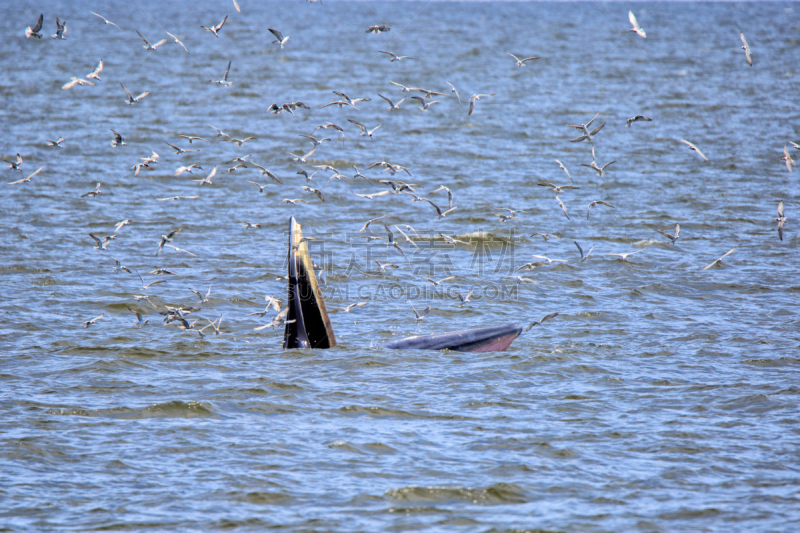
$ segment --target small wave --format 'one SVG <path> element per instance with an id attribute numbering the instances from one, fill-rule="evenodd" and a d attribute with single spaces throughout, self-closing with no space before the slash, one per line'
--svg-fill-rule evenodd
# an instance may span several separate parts
<path id="1" fill-rule="evenodd" d="M 528 499 L 521 487 L 514 484 L 504 483 L 498 483 L 483 489 L 477 489 L 461 487 L 422 486 L 411 486 L 388 490 L 385 494 L 392 499 L 411 502 L 425 502 L 438 503 L 452 501 L 464 501 L 478 504 L 495 505 L 493 504 L 525 503 Z"/>
<path id="2" fill-rule="evenodd" d="M 172 401 L 167 403 L 156 404 L 143 408 L 116 407 L 107 409 L 53 408 L 46 410 L 47 414 L 63 416 L 76 416 L 110 418 L 133 420 L 137 419 L 160 418 L 201 418 L 214 416 L 214 412 L 210 404 L 193 401 Z"/>

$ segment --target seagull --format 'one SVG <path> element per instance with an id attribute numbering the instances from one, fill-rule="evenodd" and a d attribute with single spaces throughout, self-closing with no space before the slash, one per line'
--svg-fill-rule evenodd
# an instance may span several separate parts
<path id="1" fill-rule="evenodd" d="M 198 199 L 200 195 L 195 195 L 193 196 L 176 196 L 164 198 L 156 198 L 157 201 L 175 201 L 185 199 Z"/>
<path id="2" fill-rule="evenodd" d="M 154 51 L 160 46 L 166 43 L 168 39 L 163 39 L 153 45 L 143 36 L 137 30 L 136 32 L 144 42 L 145 44 L 143 47 L 147 50 Z"/>
<path id="3" fill-rule="evenodd" d="M 313 188 L 306 186 L 302 186 L 302 189 L 307 192 L 310 192 L 314 194 L 323 202 L 325 201 L 322 192 L 318 189 Z"/>
<path id="4" fill-rule="evenodd" d="M 409 302 L 415 315 L 415 320 L 418 322 L 422 321 L 430 312 L 432 307 L 428 306 L 421 312 L 422 313 L 416 311 L 413 306 Z"/>
<path id="5" fill-rule="evenodd" d="M 59 137 L 56 141 L 51 140 L 47 140 L 50 146 L 61 148 L 63 148 L 64 147 L 60 144 L 66 140 L 62 137 Z"/>
<path id="6" fill-rule="evenodd" d="M 381 94 L 378 94 L 378 96 L 385 100 L 389 105 L 389 110 L 400 110 L 400 104 L 406 99 L 404 98 L 396 104 L 393 103 L 390 99 L 386 97 Z"/>
<path id="7" fill-rule="evenodd" d="M 281 49 L 284 49 L 284 46 L 291 37 L 287 35 L 285 38 L 280 31 L 271 28 L 267 29 L 276 37 L 276 40 L 271 43 L 279 43 Z"/>
<path id="8" fill-rule="evenodd" d="M 630 127 L 630 126 L 633 122 L 641 120 L 642 121 L 652 121 L 652 119 L 648 117 L 641 115 L 634 115 L 636 116 L 627 119 L 626 122 L 626 127 Z"/>
<path id="9" fill-rule="evenodd" d="M 289 311 L 289 307 L 283 309 L 280 313 L 273 318 L 271 322 L 260 327 L 254 328 L 255 331 L 259 331 L 268 328 L 273 328 L 279 326 L 281 322 L 285 321 L 285 318 Z M 286 321 L 286 323 L 290 323 L 295 321 L 294 319 L 290 321 Z"/>
<path id="10" fill-rule="evenodd" d="M 445 83 L 451 87 L 451 93 L 455 93 L 457 97 L 458 102 L 460 107 L 463 107 L 461 102 L 460 100 L 460 96 L 458 92 L 454 86 L 448 82 Z"/>
<path id="11" fill-rule="evenodd" d="M 600 255 L 613 256 L 619 256 L 622 260 L 623 261 L 627 261 L 627 258 L 631 255 L 644 251 L 644 249 L 643 249 L 632 252 L 624 253 L 605 253 Z"/>
<path id="12" fill-rule="evenodd" d="M 142 289 L 144 292 L 148 288 L 152 286 L 157 284 L 166 283 L 165 279 L 155 281 L 145 285 L 144 282 L 143 278 L 141 276 L 138 272 L 138 271 L 134 270 L 134 271 L 140 279 L 140 280 L 142 284 Z"/>
<path id="13" fill-rule="evenodd" d="M 400 266 L 396 264 L 390 263 L 381 263 L 377 260 L 376 259 L 372 259 L 378 266 L 381 272 L 385 272 L 387 267 L 388 269 L 389 267 L 396 268 L 400 268 Z"/>
<path id="14" fill-rule="evenodd" d="M 112 25 L 116 27 L 121 30 L 121 29 L 118 25 L 114 23 L 102 16 L 94 12 L 90 12 L 94 15 L 102 19 L 106 25 Z"/>
<path id="15" fill-rule="evenodd" d="M 453 201 L 454 197 L 453 194 L 449 188 L 443 185 L 440 185 L 437 189 L 431 192 L 430 194 L 434 194 L 440 191 L 444 191 L 447 193 L 449 206 L 447 207 L 452 207 L 453 205 Z"/>
<path id="16" fill-rule="evenodd" d="M 733 253 L 736 249 L 736 247 L 734 247 L 722 256 L 719 258 L 715 260 L 710 264 L 702 269 L 702 270 L 706 270 L 722 262 L 722 259 Z"/>
<path id="17" fill-rule="evenodd" d="M 474 110 L 475 106 L 475 104 L 480 98 L 485 97 L 490 97 L 495 96 L 494 92 L 493 94 L 473 94 L 470 99 L 470 103 L 469 108 L 468 115 L 471 115 Z"/>
<path id="18" fill-rule="evenodd" d="M 149 300 L 150 296 L 146 295 L 134 295 L 134 298 L 138 301 L 144 300 L 146 301 L 155 308 L 157 309 L 157 306 L 154 304 Z"/>
<path id="19" fill-rule="evenodd" d="M 782 242 L 783 238 L 783 231 L 786 220 L 786 218 L 784 215 L 784 210 L 783 201 L 781 200 L 778 205 L 778 217 L 774 220 L 778 222 L 778 230 L 779 238 Z"/>
<path id="20" fill-rule="evenodd" d="M 262 185 L 256 182 L 249 180 L 244 180 L 250 183 L 255 184 L 258 188 L 259 186 L 259 193 L 261 193 L 267 188 L 265 187 L 274 186 L 270 184 L 264 185 Z"/>
<path id="21" fill-rule="evenodd" d="M 676 224 L 673 235 L 660 230 L 655 230 L 657 231 L 666 237 L 670 239 L 672 245 L 676 244 L 675 243 L 679 238 L 680 227 L 679 224 Z"/>
<path id="22" fill-rule="evenodd" d="M 166 33 L 173 39 L 176 44 L 180 45 L 185 52 L 189 55 L 188 49 L 185 46 L 177 37 L 172 34 L 168 32 L 164 32 Z"/>
<path id="23" fill-rule="evenodd" d="M 295 206 L 298 202 L 308 204 L 309 202 L 305 200 L 301 199 L 284 199 L 279 203 L 289 203 Z"/>
<path id="24" fill-rule="evenodd" d="M 469 243 L 465 242 L 465 241 L 453 238 L 440 232 L 439 234 L 443 239 L 446 243 L 454 245 L 460 244 L 469 245 Z"/>
<path id="25" fill-rule="evenodd" d="M 126 102 L 129 105 L 135 104 L 148 95 L 150 91 L 146 91 L 134 98 L 132 95 L 120 81 L 120 84 L 125 91 L 128 98 Z"/>
<path id="26" fill-rule="evenodd" d="M 594 246 L 592 246 L 588 252 L 584 254 L 582 247 L 579 245 L 577 241 L 573 241 L 580 253 L 581 257 L 580 262 L 587 260 L 589 256 L 592 251 Z"/>
<path id="27" fill-rule="evenodd" d="M 562 170 L 564 170 L 571 182 L 575 182 L 572 179 L 570 174 L 566 167 L 565 167 L 563 163 L 556 159 L 555 162 L 557 162 L 559 166 Z"/>
<path id="28" fill-rule="evenodd" d="M 101 58 L 100 61 L 98 65 L 91 73 L 86 76 L 87 79 L 94 79 L 101 80 L 100 76 L 99 75 L 101 71 L 102 71 L 104 66 L 103 61 Z"/>
<path id="29" fill-rule="evenodd" d="M 532 327 L 540 325 L 547 320 L 554 318 L 560 314 L 556 312 L 547 315 L 541 318 L 541 319 L 537 321 L 535 320 L 528 325 L 525 329 L 526 332 L 530 330 Z"/>
<path id="30" fill-rule="evenodd" d="M 301 156 L 297 156 L 290 152 L 286 152 L 293 157 L 293 161 L 301 163 L 306 164 L 308 163 L 307 158 L 308 158 L 313 155 L 317 148 L 318 147 L 314 146 L 311 151 L 310 151 L 306 154 Z"/>
<path id="31" fill-rule="evenodd" d="M 695 151 L 703 160 L 708 161 L 708 158 L 693 144 L 692 143 L 682 139 L 679 141 L 685 144 L 690 148 L 688 149 Z"/>
<path id="32" fill-rule="evenodd" d="M 104 237 L 102 241 L 94 235 L 90 233 L 89 236 L 94 240 L 96 244 L 93 249 L 102 250 L 106 250 L 112 240 L 116 238 L 116 235 L 108 235 Z"/>
<path id="33" fill-rule="evenodd" d="M 133 272 L 126 266 L 121 264 L 120 261 L 112 256 L 115 262 L 114 272 L 122 271 L 129 272 L 127 273 L 133 274 Z"/>
<path id="34" fill-rule="evenodd" d="M 637 20 L 631 10 L 628 15 L 630 23 L 633 27 L 630 31 L 635 33 L 643 38 L 646 38 L 646 34 L 644 30 L 640 27 Z"/>
<path id="35" fill-rule="evenodd" d="M 201 169 L 203 168 L 199 165 L 195 164 L 192 164 L 188 166 L 181 166 L 177 168 L 173 175 L 175 178 L 185 172 L 187 172 L 192 173 L 192 169 Z"/>
<path id="36" fill-rule="evenodd" d="M 43 20 L 43 14 L 40 15 L 37 22 L 33 27 L 30 26 L 26 28 L 25 32 L 26 38 L 30 38 L 31 36 L 39 38 L 43 36 L 37 32 L 41 31 Z"/>
<path id="37" fill-rule="evenodd" d="M 615 159 L 601 166 L 600 168 L 595 161 L 592 161 L 591 164 L 581 164 L 581 165 L 592 169 L 596 171 L 598 176 L 603 177 L 605 169 L 609 166 L 615 163 Z"/>
<path id="38" fill-rule="evenodd" d="M 565 205 L 556 194 L 555 199 L 556 199 L 565 215 L 568 219 L 569 220 L 571 220 L 568 214 L 567 209 Z"/>
<path id="39" fill-rule="evenodd" d="M 13 185 L 22 183 L 26 182 L 30 182 L 30 180 L 42 170 L 44 169 L 44 166 L 41 166 L 40 168 L 30 175 L 23 179 L 8 183 L 9 185 Z"/>
<path id="40" fill-rule="evenodd" d="M 184 138 L 188 140 L 190 144 L 195 140 L 199 140 L 205 142 L 209 142 L 202 138 L 197 136 L 187 135 L 182 135 L 184 134 L 176 136 L 179 138 Z"/>
<path id="41" fill-rule="evenodd" d="M 740 32 L 740 38 L 743 44 L 744 45 L 740 48 L 744 50 L 745 50 L 745 54 L 747 63 L 751 66 L 752 66 L 752 60 L 751 51 L 749 46 L 742 32 Z"/>
<path id="42" fill-rule="evenodd" d="M 81 197 L 92 197 L 92 198 L 101 194 L 101 192 L 100 188 L 102 184 L 98 182 L 94 190 L 81 195 Z"/>
<path id="43" fill-rule="evenodd" d="M 206 29 L 206 30 L 211 32 L 212 33 L 218 38 L 218 33 L 222 28 L 227 20 L 228 16 L 226 15 L 221 22 L 217 25 L 210 27 L 202 26 L 201 24 L 201 28 Z"/>
<path id="44" fill-rule="evenodd" d="M 85 85 L 94 86 L 95 84 L 86 80 L 80 79 L 76 77 L 72 77 L 70 81 L 64 84 L 61 88 L 63 90 L 67 90 L 77 85 Z"/>
<path id="45" fill-rule="evenodd" d="M 439 280 L 434 280 L 429 278 L 423 277 L 420 278 L 424 280 L 425 280 L 433 284 L 434 288 L 440 284 L 445 282 L 456 278 L 456 276 L 449 276 L 449 277 Z"/>
<path id="46" fill-rule="evenodd" d="M 429 102 L 425 99 L 421 97 L 417 96 L 412 96 L 409 98 L 414 99 L 419 101 L 422 107 L 418 108 L 423 111 L 427 110 L 429 106 L 434 104 L 436 103 L 440 103 L 440 101 L 431 101 Z"/>
<path id="47" fill-rule="evenodd" d="M 361 136 L 369 136 L 372 140 L 373 134 L 376 130 L 382 126 L 382 123 L 371 130 L 368 130 L 366 126 L 362 123 L 351 119 L 346 119 L 350 122 L 358 126 L 362 130 Z"/>
<path id="48" fill-rule="evenodd" d="M 101 315 L 93 319 L 83 322 L 83 327 L 87 329 L 90 325 L 94 324 L 99 320 L 104 317 L 104 313 L 101 314 Z"/>
<path id="49" fill-rule="evenodd" d="M 386 190 L 378 193 L 368 194 L 362 194 L 354 193 L 355 195 L 360 197 L 369 199 L 371 200 L 375 198 L 375 197 L 387 195 L 391 193 L 393 191 Z"/>
<path id="50" fill-rule="evenodd" d="M 263 226 L 259 223 L 255 223 L 245 222 L 242 224 L 245 230 L 252 228 L 253 229 L 261 229 L 262 227 Z"/>
<path id="51" fill-rule="evenodd" d="M 201 180 L 193 180 L 194 182 L 198 182 L 201 186 L 205 184 L 213 185 L 211 178 L 212 178 L 216 175 L 217 171 L 217 167 L 215 166 L 206 178 L 204 178 Z"/>
<path id="52" fill-rule="evenodd" d="M 231 64 L 231 60 L 229 60 L 229 61 L 224 74 L 221 80 L 216 81 L 214 80 L 208 80 L 210 84 L 211 83 L 227 86 L 231 86 L 233 82 L 231 82 L 227 81 L 228 76 Z"/>
<path id="53" fill-rule="evenodd" d="M 525 63 L 532 60 L 540 59 L 540 57 L 536 56 L 520 59 L 516 56 L 512 54 L 507 52 L 507 54 L 513 58 L 514 58 L 517 67 L 521 67 L 526 66 Z"/>
<path id="54" fill-rule="evenodd" d="M 175 235 L 176 235 L 182 231 L 182 228 L 169 232 L 165 235 L 162 235 L 161 240 L 159 244 L 158 249 L 155 255 L 157 256 L 163 248 L 166 243 L 171 242 Z"/>
<path id="55" fill-rule="evenodd" d="M 419 200 L 427 201 L 432 207 L 434 207 L 437 212 L 439 218 L 444 218 L 448 214 L 455 210 L 459 206 L 454 206 L 443 212 L 441 208 L 429 199 L 420 197 Z"/>
<path id="56" fill-rule="evenodd" d="M 250 136 L 243 139 L 238 139 L 233 137 L 229 137 L 225 139 L 222 140 L 226 142 L 231 142 L 235 143 L 238 147 L 241 147 L 247 141 L 256 139 L 256 137 L 252 136 Z"/>
<path id="57" fill-rule="evenodd" d="M 183 149 L 177 146 L 172 144 L 165 141 L 165 143 L 173 149 L 174 149 L 176 154 L 179 155 L 183 153 L 195 152 L 199 152 L 199 150 L 185 149 Z"/>
<path id="58" fill-rule="evenodd" d="M 789 153 L 788 148 L 787 146 L 784 146 L 784 157 L 780 159 L 784 160 L 788 171 L 791 173 L 792 171 L 792 165 L 793 165 L 797 164 L 795 162 Z"/>
<path id="59" fill-rule="evenodd" d="M 587 209 L 587 221 L 589 218 L 589 213 L 591 208 L 596 206 L 597 205 L 601 205 L 614 209 L 616 208 L 612 205 L 608 203 L 601 200 L 595 200 L 590 203 Z"/>
<path id="60" fill-rule="evenodd" d="M 408 262 L 408 259 L 406 255 L 395 240 L 394 241 L 394 236 L 388 225 L 383 224 L 386 230 L 387 234 L 387 246 L 393 247 L 399 251 Z"/>
<path id="61" fill-rule="evenodd" d="M 556 194 L 560 194 L 564 192 L 564 190 L 569 189 L 580 189 L 580 187 L 568 185 L 561 186 L 557 186 L 551 183 L 538 183 L 537 186 L 544 186 L 552 188 Z"/>
<path id="62" fill-rule="evenodd" d="M 365 32 L 366 33 L 380 33 L 388 31 L 390 31 L 391 28 L 387 26 L 383 25 L 373 25 L 368 28 Z"/>
<path id="63" fill-rule="evenodd" d="M 569 141 L 570 142 L 580 142 L 586 140 L 592 142 L 594 136 L 604 127 L 606 123 L 602 124 L 596 128 L 590 131 L 589 128 L 594 121 L 599 115 L 598 112 L 590 121 L 585 124 L 577 125 L 567 125 L 569 126 L 583 131 L 583 135 L 580 136 Z"/>
<path id="64" fill-rule="evenodd" d="M 191 288 L 189 288 L 189 290 L 198 296 L 201 304 L 210 302 L 209 301 L 209 299 L 211 291 L 211 285 L 210 285 L 208 290 L 205 296 L 204 296 L 199 292 L 198 291 Z"/>
<path id="65" fill-rule="evenodd" d="M 143 316 L 140 312 L 133 309 L 129 307 L 127 307 L 128 311 L 129 311 L 135 315 L 137 319 L 137 322 L 133 324 L 137 327 L 141 327 L 147 325 L 150 319 L 142 321 Z"/>
<path id="66" fill-rule="evenodd" d="M 10 164 L 10 169 L 19 170 L 21 170 L 21 166 L 23 162 L 23 159 L 19 153 L 17 153 L 16 156 L 16 161 L 12 161 L 5 159 L 1 160 L 6 163 Z"/>
<path id="67" fill-rule="evenodd" d="M 121 228 L 127 225 L 131 225 L 131 220 L 127 219 L 125 219 L 115 225 L 115 233 L 119 232 Z"/>
<path id="68" fill-rule="evenodd" d="M 402 92 L 409 92 L 414 88 L 404 86 L 404 85 L 397 83 L 393 81 L 390 81 L 390 83 L 397 86 L 401 88 Z"/>
<path id="69" fill-rule="evenodd" d="M 126 145 L 125 141 L 124 143 L 124 138 L 117 132 L 115 130 L 111 129 L 111 130 L 114 135 L 114 140 L 111 142 L 111 146 L 114 147 Z"/>
<path id="70" fill-rule="evenodd" d="M 57 16 L 56 21 L 57 25 L 57 29 L 56 34 L 50 36 L 55 39 L 56 38 L 66 39 L 65 34 L 67 31 L 66 21 L 61 21 Z"/>
<path id="71" fill-rule="evenodd" d="M 407 56 L 399 56 L 391 52 L 383 51 L 378 51 L 381 53 L 390 56 L 389 58 L 390 62 L 399 61 L 403 59 L 410 59 L 413 57 Z"/>
<path id="72" fill-rule="evenodd" d="M 367 302 L 360 302 L 352 304 L 351 304 L 344 308 L 340 309 L 346 313 L 348 313 L 354 308 L 366 305 L 369 303 Z"/>
<path id="73" fill-rule="evenodd" d="M 553 237 L 554 236 L 553 234 L 539 233 L 534 233 L 530 235 L 530 237 L 539 236 L 541 236 L 545 242 L 549 241 L 549 237 Z"/>

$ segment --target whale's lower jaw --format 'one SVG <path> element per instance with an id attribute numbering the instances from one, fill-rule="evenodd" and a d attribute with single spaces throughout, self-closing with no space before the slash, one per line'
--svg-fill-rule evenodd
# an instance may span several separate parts
<path id="1" fill-rule="evenodd" d="M 506 325 L 441 333 L 423 336 L 417 336 L 394 340 L 383 343 L 381 347 L 390 349 L 449 350 L 463 352 L 483 352 L 502 351 L 508 348 L 511 344 L 520 334 L 523 328 L 521 324 L 514 323 Z"/>

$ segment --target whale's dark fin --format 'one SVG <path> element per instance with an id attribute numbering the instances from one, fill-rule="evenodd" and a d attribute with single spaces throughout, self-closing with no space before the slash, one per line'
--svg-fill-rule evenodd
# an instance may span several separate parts
<path id="1" fill-rule="evenodd" d="M 286 317 L 283 348 L 330 348 L 336 346 L 336 340 L 316 278 L 313 267 L 301 229 L 301 225 L 292 217 L 290 221 L 288 265 L 289 288 L 287 302 L 288 313 Z"/>

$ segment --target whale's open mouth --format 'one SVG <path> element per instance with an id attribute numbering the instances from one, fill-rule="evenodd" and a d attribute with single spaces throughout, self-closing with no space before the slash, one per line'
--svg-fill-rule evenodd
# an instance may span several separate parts
<path id="1" fill-rule="evenodd" d="M 336 339 L 314 271 L 300 224 L 292 217 L 290 221 L 288 264 L 288 295 L 283 348 L 330 348 L 336 346 Z M 522 332 L 522 324 L 512 324 L 410 337 L 388 341 L 380 346 L 384 348 L 395 349 L 451 350 L 465 352 L 484 352 L 505 350 Z"/>

